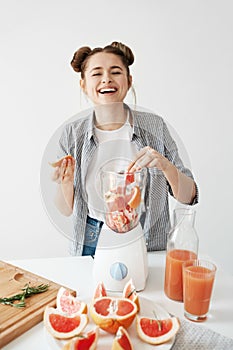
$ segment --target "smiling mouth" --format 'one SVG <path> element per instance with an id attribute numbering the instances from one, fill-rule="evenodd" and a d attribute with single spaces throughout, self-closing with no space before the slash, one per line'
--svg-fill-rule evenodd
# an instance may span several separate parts
<path id="1" fill-rule="evenodd" d="M 99 93 L 103 94 L 107 94 L 112 93 L 117 91 L 117 89 L 115 88 L 104 88 L 102 89 L 101 90 L 100 88 Z"/>

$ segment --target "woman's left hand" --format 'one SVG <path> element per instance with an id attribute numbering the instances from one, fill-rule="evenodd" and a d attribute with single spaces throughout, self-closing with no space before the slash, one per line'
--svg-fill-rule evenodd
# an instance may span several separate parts
<path id="1" fill-rule="evenodd" d="M 168 159 L 152 148 L 148 146 L 147 146 L 142 149 L 139 152 L 133 162 L 130 163 L 127 170 L 128 172 L 132 172 L 137 171 L 145 167 L 151 168 L 154 167 L 162 171 L 166 171 L 169 166 L 169 164 L 171 164 Z"/>

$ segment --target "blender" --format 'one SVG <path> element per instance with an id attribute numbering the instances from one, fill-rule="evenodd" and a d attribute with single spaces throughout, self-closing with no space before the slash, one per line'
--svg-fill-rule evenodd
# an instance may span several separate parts
<path id="1" fill-rule="evenodd" d="M 106 290 L 116 292 L 122 292 L 126 283 L 131 279 L 137 291 L 144 290 L 148 273 L 148 269 L 147 252 L 143 230 L 140 221 L 141 215 L 145 209 L 144 206 L 144 198 L 147 170 L 144 168 L 139 171 L 132 173 L 128 173 L 123 171 L 117 172 L 106 170 L 102 170 L 100 175 L 102 199 L 104 201 L 105 221 L 101 231 L 96 249 L 94 261 L 93 274 L 94 281 L 97 286 L 100 281 L 104 283 Z"/>

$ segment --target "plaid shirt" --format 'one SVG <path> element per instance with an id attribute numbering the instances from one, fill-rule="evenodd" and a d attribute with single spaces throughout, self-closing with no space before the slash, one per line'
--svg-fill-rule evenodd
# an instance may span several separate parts
<path id="1" fill-rule="evenodd" d="M 73 255 L 82 255 L 87 216 L 88 212 L 87 198 L 85 184 L 85 178 L 89 164 L 98 146 L 98 141 L 93 131 L 93 111 L 88 113 L 86 117 L 79 118 L 76 120 L 67 124 L 64 129 L 59 142 L 59 152 L 58 157 L 70 154 L 76 159 L 76 165 L 74 177 L 74 193 L 73 216 L 73 235 L 70 247 L 70 253 Z M 172 191 L 163 173 L 155 167 L 151 168 L 147 168 L 147 181 L 145 193 L 145 211 L 141 218 L 141 222 L 144 232 L 148 251 L 166 249 L 167 237 L 170 230 L 170 225 L 169 202 L 168 198 L 169 194 L 173 195 Z M 149 112 L 134 111 L 130 109 L 133 119 L 133 130 L 131 142 L 135 144 L 138 150 L 146 146 L 150 146 L 168 159 L 172 163 L 183 173 L 192 178 L 194 178 L 190 170 L 184 166 L 182 161 L 179 156 L 177 146 L 175 142 L 171 136 L 166 124 L 161 117 Z M 196 204 L 198 200 L 198 194 L 191 205 Z"/>

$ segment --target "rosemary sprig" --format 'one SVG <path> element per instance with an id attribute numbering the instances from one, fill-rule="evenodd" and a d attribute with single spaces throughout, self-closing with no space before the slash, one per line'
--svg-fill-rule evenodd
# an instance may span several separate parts
<path id="1" fill-rule="evenodd" d="M 161 331 L 162 329 L 162 324 L 161 320 L 159 320 L 157 316 L 155 311 L 153 309 L 153 313 L 156 320 L 158 326 L 158 330 Z"/>
<path id="2" fill-rule="evenodd" d="M 45 292 L 48 290 L 49 286 L 48 284 L 41 284 L 37 286 L 31 286 L 28 284 L 27 284 L 20 290 L 24 291 L 22 293 L 16 294 L 10 297 L 8 297 L 0 298 L 0 303 L 5 305 L 9 305 L 18 308 L 22 308 L 26 306 L 25 299 L 33 295 Z"/>

